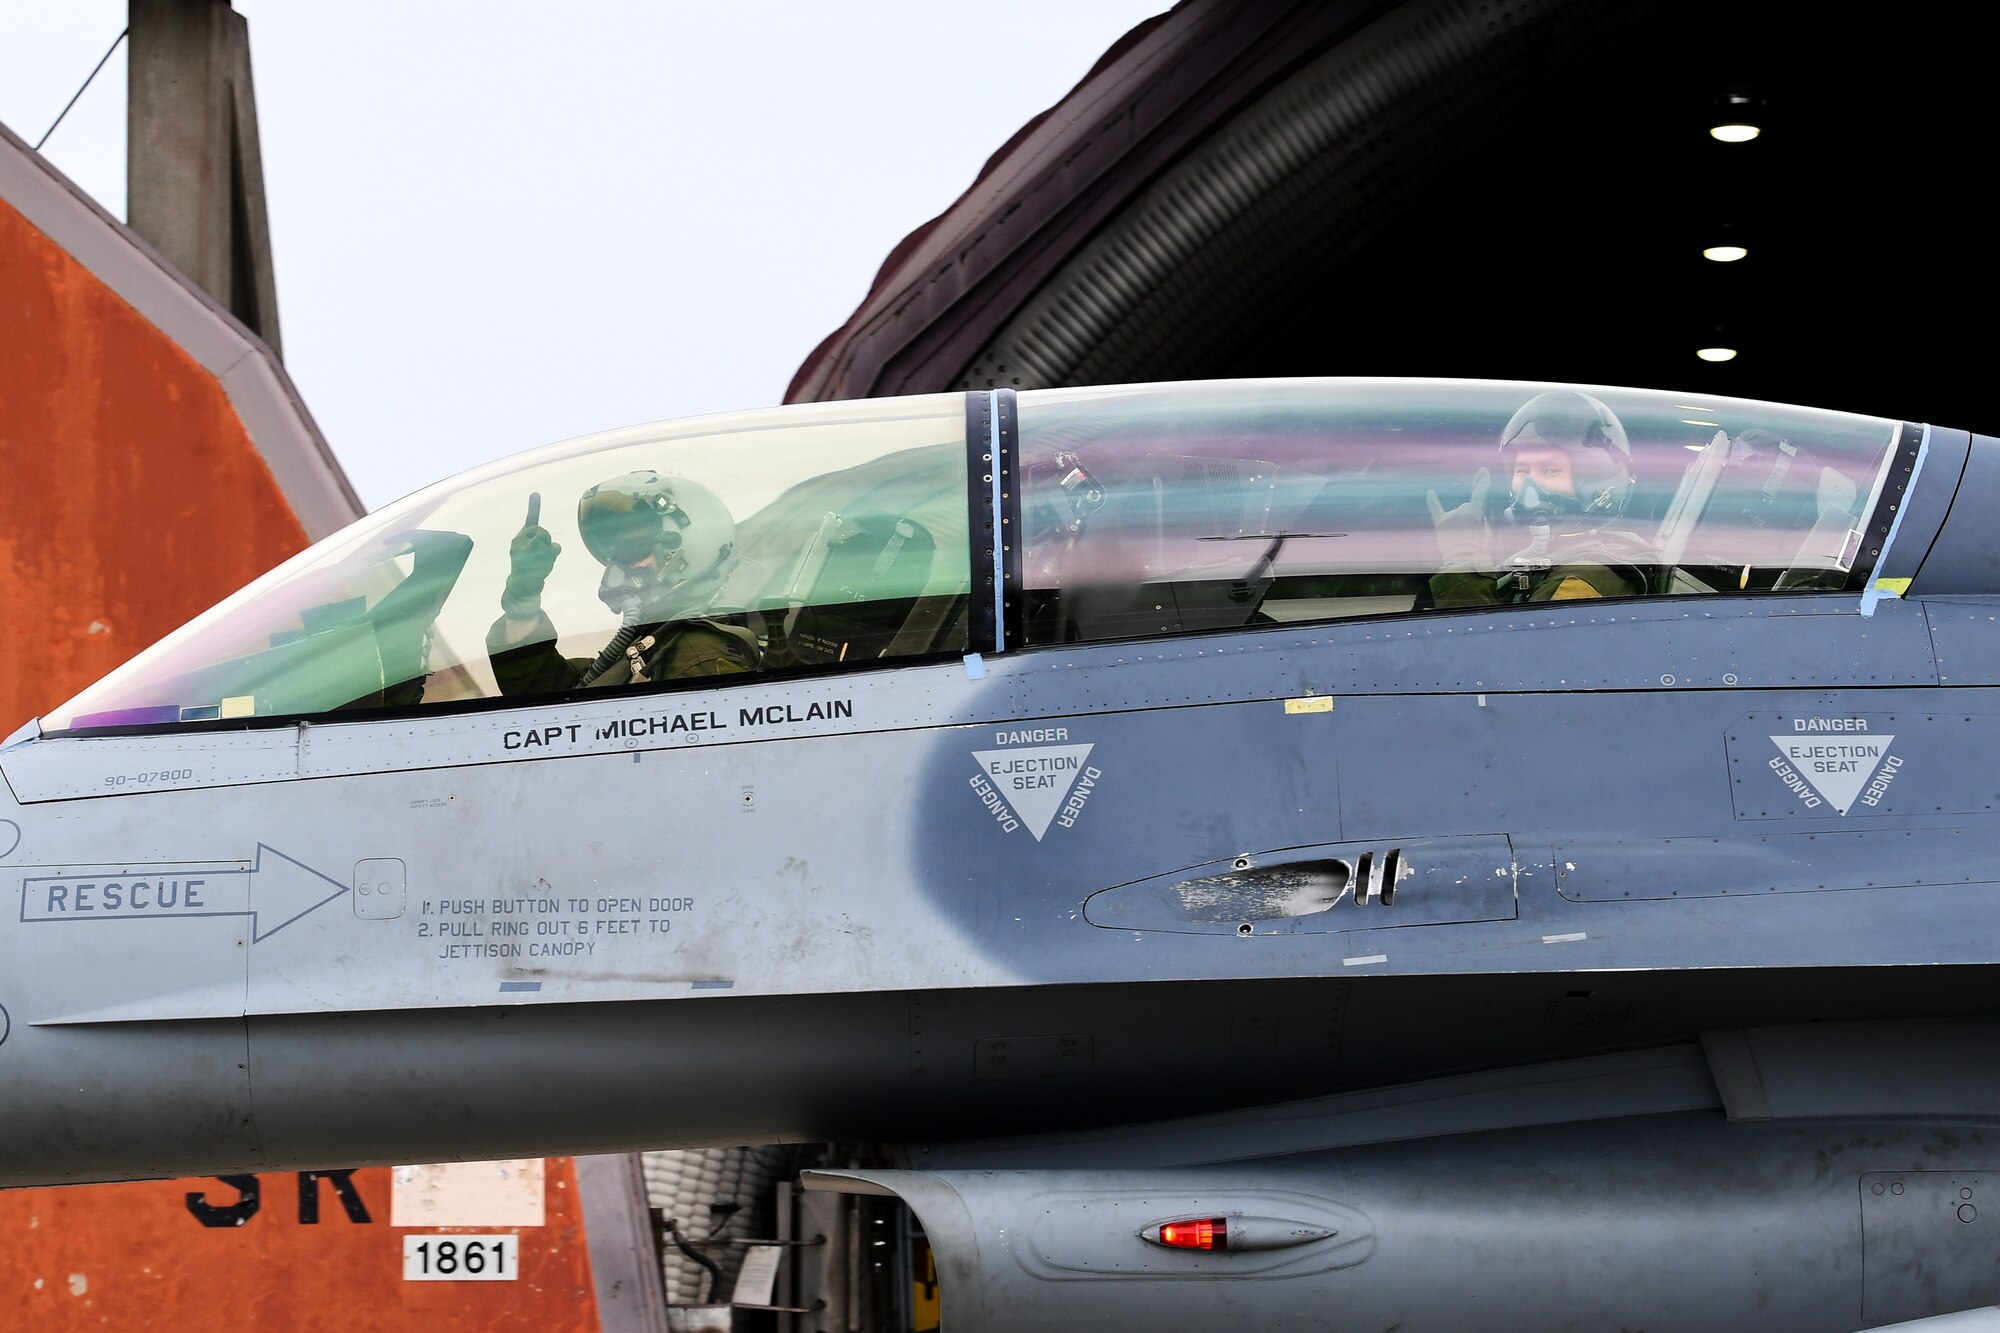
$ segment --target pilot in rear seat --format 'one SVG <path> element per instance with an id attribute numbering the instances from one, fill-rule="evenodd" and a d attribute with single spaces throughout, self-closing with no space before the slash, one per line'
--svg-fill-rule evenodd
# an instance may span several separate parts
<path id="1" fill-rule="evenodd" d="M 1507 506 L 1496 516 L 1490 510 L 1491 473 L 1484 467 L 1476 472 L 1467 502 L 1447 512 L 1433 490 L 1426 498 L 1440 549 L 1439 571 L 1429 582 L 1437 608 L 1633 596 L 1646 592 L 1645 568 L 1653 561 L 1652 545 L 1621 525 L 1634 485 L 1630 443 L 1616 414 L 1601 400 L 1573 390 L 1539 393 L 1516 411 L 1501 433 L 1499 451 L 1511 480 Z"/>
<path id="2" fill-rule="evenodd" d="M 712 602 L 736 562 L 736 525 L 725 503 L 708 488 L 686 478 L 638 470 L 612 478 L 585 491 L 578 503 L 578 526 L 587 549 L 605 568 L 597 596 L 621 618 L 618 631 L 593 660 L 563 658 L 555 648 L 556 629 L 542 608 L 542 589 L 562 549 L 539 523 L 539 495 L 530 498 L 527 519 L 510 544 L 511 571 L 501 597 L 502 615 L 488 631 L 487 648 L 500 690 L 507 696 L 556 693 L 579 688 L 750 672 L 759 668 L 758 642 L 750 630 L 699 615 Z"/>

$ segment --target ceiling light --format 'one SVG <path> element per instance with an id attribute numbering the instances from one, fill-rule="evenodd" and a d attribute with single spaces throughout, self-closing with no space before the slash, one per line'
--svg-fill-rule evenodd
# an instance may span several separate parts
<path id="1" fill-rule="evenodd" d="M 1702 255 L 1709 261 L 1720 263 L 1732 263 L 1747 257 L 1749 242 L 1753 237 L 1740 220 L 1732 218 L 1718 218 L 1705 223 L 1697 236 L 1702 246 Z"/>
<path id="2" fill-rule="evenodd" d="M 1760 136 L 1765 110 L 1762 98 L 1750 92 L 1737 91 L 1721 94 L 1713 102 L 1709 133 L 1716 140 L 1727 143 L 1749 142 Z"/>
<path id="3" fill-rule="evenodd" d="M 1685 424 L 1703 427 L 1712 427 L 1719 428 L 1720 423 L 1715 421 L 1696 419 L 1682 419 L 1681 424 Z"/>
<path id="4" fill-rule="evenodd" d="M 1737 349 L 1726 347 L 1705 347 L 1697 350 L 1696 354 L 1700 359 L 1710 362 L 1724 362 L 1732 360 L 1738 355 Z"/>

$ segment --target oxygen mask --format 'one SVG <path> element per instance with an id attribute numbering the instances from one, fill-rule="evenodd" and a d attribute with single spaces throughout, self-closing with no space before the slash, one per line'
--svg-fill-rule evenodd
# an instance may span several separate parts
<path id="1" fill-rule="evenodd" d="M 1540 527 L 1546 529 L 1562 514 L 1575 513 L 1578 507 L 1574 497 L 1547 489 L 1531 478 L 1524 478 L 1516 485 L 1504 514 L 1506 518 L 1515 525 L 1531 528 Z"/>
<path id="2" fill-rule="evenodd" d="M 598 591 L 599 600 L 626 623 L 643 613 L 649 603 L 656 600 L 661 592 L 657 567 L 635 566 L 613 563 L 606 566 Z"/>

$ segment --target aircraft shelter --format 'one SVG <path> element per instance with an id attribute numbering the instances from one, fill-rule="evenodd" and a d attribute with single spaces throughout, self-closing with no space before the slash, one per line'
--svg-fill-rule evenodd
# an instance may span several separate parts
<path id="1" fill-rule="evenodd" d="M 1647 385 L 1993 428 L 1993 407 L 1979 393 L 1976 300 L 1985 263 L 1980 211 L 1964 197 L 1994 114 L 1982 95 L 1986 54 L 1969 13 L 1937 5 L 1860 13 L 1719 0 L 1189 0 L 1130 32 L 1067 97 L 1000 147 L 962 198 L 895 246 L 863 303 L 799 368 L 788 401 L 991 387 L 1031 388 L 1238 376 L 1423 375 Z"/>

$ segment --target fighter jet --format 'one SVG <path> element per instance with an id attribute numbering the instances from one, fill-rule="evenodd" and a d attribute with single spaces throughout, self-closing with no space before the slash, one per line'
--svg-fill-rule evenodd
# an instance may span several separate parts
<path id="1" fill-rule="evenodd" d="M 800 406 L 613 431 L 513 457 L 414 494 L 305 550 L 0 747 L 0 1180 L 12 1185 L 714 1144 L 868 1141 L 889 1165 L 811 1172 L 807 1187 L 902 1198 L 935 1246 L 947 1327 L 1859 1329 L 2000 1303 L 2000 703 L 2000 442 L 1945 427 L 1697 394 L 1458 380 L 1285 380 L 965 393 Z"/>

